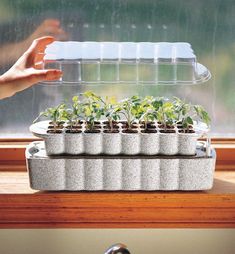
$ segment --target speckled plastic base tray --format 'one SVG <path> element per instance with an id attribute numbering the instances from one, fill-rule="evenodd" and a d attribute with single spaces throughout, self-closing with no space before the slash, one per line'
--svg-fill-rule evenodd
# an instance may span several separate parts
<path id="1" fill-rule="evenodd" d="M 66 133 L 66 122 L 61 130 L 61 133 L 47 133 L 49 121 L 41 121 L 30 126 L 30 131 L 36 136 L 43 138 L 45 141 L 45 148 L 48 155 L 61 155 L 65 154 L 76 155 L 86 154 L 93 155 L 99 155 L 103 154 L 110 155 L 174 155 L 195 155 L 197 140 L 207 131 L 202 123 L 194 126 L 195 133 L 186 134 L 179 131 L 182 129 L 175 127 L 175 133 L 161 133 L 159 126 L 155 122 L 155 129 L 158 133 L 142 133 L 141 130 L 140 125 L 137 124 L 136 133 L 122 133 L 123 128 L 121 123 L 118 124 L 119 133 L 104 133 L 104 125 L 102 120 L 100 126 L 100 133 L 84 133 L 85 129 L 85 124 L 81 125 L 81 133 Z"/>
<path id="2" fill-rule="evenodd" d="M 107 156 L 102 155 L 98 156 L 83 155 L 79 156 L 52 156 L 50 157 L 46 155 L 43 142 L 33 142 L 28 147 L 26 151 L 27 164 L 30 180 L 31 188 L 38 190 L 50 190 L 57 191 L 61 190 L 78 191 L 97 191 L 101 190 L 110 191 L 115 191 L 119 190 L 126 191 L 133 191 L 140 190 L 147 191 L 162 190 L 166 191 L 179 190 L 185 191 L 190 190 L 194 191 L 199 190 L 207 190 L 211 188 L 213 184 L 213 176 L 215 167 L 216 155 L 213 149 L 210 157 L 207 157 L 203 147 L 197 148 L 195 156 Z"/>

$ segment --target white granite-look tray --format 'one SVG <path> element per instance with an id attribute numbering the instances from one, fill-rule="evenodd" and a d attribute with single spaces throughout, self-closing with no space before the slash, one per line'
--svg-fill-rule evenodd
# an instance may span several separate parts
<path id="1" fill-rule="evenodd" d="M 198 125 L 194 127 L 195 133 L 186 134 L 184 133 L 179 133 L 179 129 L 175 128 L 176 133 L 161 133 L 159 128 L 156 126 L 157 133 L 141 133 L 141 129 L 137 128 L 138 133 L 122 133 L 121 123 L 119 125 L 119 133 L 104 133 L 103 130 L 104 126 L 101 124 L 101 133 L 84 133 L 85 126 L 83 125 L 81 133 L 65 133 L 66 127 L 61 130 L 61 133 L 47 133 L 49 121 L 41 121 L 30 126 L 30 130 L 34 135 L 44 139 L 46 151 L 48 155 L 60 155 L 64 154 L 77 155 L 83 154 L 94 155 L 106 154 L 107 155 L 136 155 L 140 154 L 147 155 L 194 155 L 196 152 L 196 144 L 198 139 L 207 131 L 204 127 Z"/>
<path id="2" fill-rule="evenodd" d="M 213 176 L 215 167 L 216 155 L 213 149 L 210 157 L 207 157 L 203 147 L 197 148 L 197 152 L 195 156 L 105 156 L 47 156 L 44 147 L 44 142 L 33 142 L 27 147 L 26 156 L 31 188 L 38 190 L 52 190 L 57 191 L 61 190 L 78 191 L 97 191 L 101 190 L 110 191 L 119 191 L 117 190 L 130 191 L 140 190 L 147 191 L 162 190 L 166 191 L 179 190 L 185 191 L 188 190 L 207 190 L 211 188 L 213 184 Z"/>

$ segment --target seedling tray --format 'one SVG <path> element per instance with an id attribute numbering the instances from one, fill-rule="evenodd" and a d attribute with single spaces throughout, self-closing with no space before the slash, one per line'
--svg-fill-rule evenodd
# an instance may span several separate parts
<path id="1" fill-rule="evenodd" d="M 84 154 L 91 155 L 98 155 L 102 154 L 111 155 L 161 155 L 192 155 L 196 154 L 196 144 L 198 140 L 206 130 L 199 126 L 200 125 L 195 126 L 195 133 L 179 133 L 180 129 L 175 126 L 175 133 L 161 133 L 161 130 L 157 127 L 157 123 L 155 129 L 158 133 L 142 133 L 138 125 L 136 129 L 137 133 L 123 133 L 122 123 L 118 124 L 119 128 L 119 133 L 104 133 L 104 125 L 101 121 L 100 128 L 100 133 L 85 133 L 85 124 L 82 124 L 81 133 L 66 133 L 66 125 L 59 131 L 62 133 L 47 133 L 48 129 L 49 121 L 42 121 L 31 125 L 30 130 L 34 135 L 43 138 L 45 141 L 45 147 L 48 155 L 61 155 L 65 154 L 76 155 Z"/>
<path id="2" fill-rule="evenodd" d="M 72 156 L 48 156 L 45 151 L 44 142 L 32 142 L 26 149 L 26 156 L 31 188 L 38 190 L 45 190 L 58 191 L 62 190 L 75 191 L 138 191 L 136 190 L 151 191 L 159 190 L 168 191 L 177 190 L 186 191 L 207 190 L 211 188 L 213 184 L 213 175 L 215 167 L 216 155 L 213 149 L 210 156 L 207 156 L 204 147 L 198 147 L 194 156 L 129 156 L 109 156 L 105 155 L 95 156 L 88 155 Z"/>

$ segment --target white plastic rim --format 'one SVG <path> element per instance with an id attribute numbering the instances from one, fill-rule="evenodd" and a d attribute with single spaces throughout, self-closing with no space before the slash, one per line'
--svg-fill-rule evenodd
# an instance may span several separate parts
<path id="1" fill-rule="evenodd" d="M 122 42 L 120 43 L 119 54 L 119 59 L 127 59 L 131 60 L 136 61 L 137 57 L 137 43 L 131 42 Z"/>
<path id="2" fill-rule="evenodd" d="M 64 59 L 72 60 L 75 59 L 82 59 L 82 50 L 77 50 L 82 48 L 82 42 L 77 42 L 71 41 L 65 44 L 65 50 L 64 55 L 65 53 L 65 57 Z"/>
<path id="3" fill-rule="evenodd" d="M 175 52 L 175 58 L 185 59 L 189 58 L 187 59 L 196 59 L 196 56 L 194 54 L 190 44 L 188 43 L 180 42 L 178 42 L 174 44 Z"/>
<path id="4" fill-rule="evenodd" d="M 58 59 L 58 60 L 62 59 L 66 60 L 79 59 L 89 60 L 96 59 L 102 60 L 103 59 L 118 59 L 119 61 L 122 59 L 130 59 L 134 60 L 145 59 L 152 59 L 156 62 L 161 61 L 158 59 L 166 60 L 171 59 L 170 62 L 175 62 L 175 59 L 185 59 L 185 63 L 189 61 L 186 59 L 192 59 L 196 60 L 196 57 L 189 43 L 181 42 L 172 43 L 170 42 L 160 42 L 156 43 L 150 42 L 141 42 L 137 43 L 133 42 L 105 42 L 85 41 L 87 42 L 70 41 L 64 42 L 56 41 L 49 45 L 48 45 L 45 51 L 45 60 L 50 60 L 50 55 L 55 57 L 51 60 Z"/>
<path id="5" fill-rule="evenodd" d="M 153 59 L 153 57 L 155 54 L 155 43 L 149 42 L 140 42 L 138 45 L 138 59 Z"/>
<path id="6" fill-rule="evenodd" d="M 174 57 L 173 50 L 173 44 L 168 42 L 160 42 L 155 45 L 155 51 L 154 56 L 155 62 L 164 61 L 170 61 L 174 62 L 173 57 Z"/>
<path id="7" fill-rule="evenodd" d="M 119 54 L 119 43 L 115 42 L 102 42 L 101 45 L 101 60 L 118 60 Z"/>
<path id="8" fill-rule="evenodd" d="M 99 59 L 101 58 L 101 43 L 91 41 L 93 42 L 84 42 L 80 45 L 82 45 L 82 59 L 86 60 Z M 76 49 L 79 50 L 79 48 Z"/>
<path id="9" fill-rule="evenodd" d="M 29 129 L 35 136 L 43 138 L 51 135 L 55 135 L 56 134 L 51 134 L 47 133 L 49 122 L 47 119 L 46 121 L 42 121 L 38 122 L 32 124 Z M 205 123 L 203 123 L 199 121 L 198 122 L 194 121 L 194 127 L 195 133 L 189 134 L 192 135 L 202 135 L 207 134 L 210 130 Z M 66 134 L 65 132 L 64 134 Z M 111 133 L 110 135 L 112 135 Z"/>
<path id="10" fill-rule="evenodd" d="M 203 135 L 208 133 L 210 130 L 210 129 L 205 123 L 198 121 L 199 122 L 194 122 L 194 128 L 195 132 Z"/>

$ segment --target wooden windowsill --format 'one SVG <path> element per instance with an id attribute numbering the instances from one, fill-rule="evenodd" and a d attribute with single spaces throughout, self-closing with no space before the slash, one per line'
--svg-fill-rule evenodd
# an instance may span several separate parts
<path id="1" fill-rule="evenodd" d="M 212 144 L 216 149 L 217 159 L 214 186 L 211 191 L 184 192 L 41 192 L 33 190 L 29 187 L 29 179 L 26 171 L 25 158 L 25 146 L 33 140 L 28 139 L 26 140 L 0 140 L 0 228 L 147 228 L 235 228 L 235 139 L 214 139 Z"/>
<path id="2" fill-rule="evenodd" d="M 147 228 L 235 228 L 235 171 L 217 171 L 215 175 L 214 187 L 210 191 L 187 192 L 41 192 L 30 189 L 28 181 L 28 176 L 26 172 L 0 172 L 0 228 Z"/>

